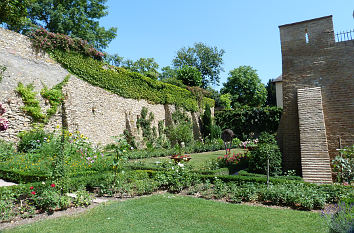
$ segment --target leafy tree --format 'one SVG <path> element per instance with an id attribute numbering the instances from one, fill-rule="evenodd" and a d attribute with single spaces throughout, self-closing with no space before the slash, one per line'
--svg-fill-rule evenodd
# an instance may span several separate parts
<path id="1" fill-rule="evenodd" d="M 158 78 L 159 74 L 157 70 L 159 66 L 158 63 L 155 62 L 154 58 L 141 58 L 134 62 L 133 60 L 128 59 L 122 62 L 123 66 L 122 67 L 126 68 L 134 72 L 137 72 L 142 74 L 146 76 L 151 78 L 156 79 Z"/>
<path id="2" fill-rule="evenodd" d="M 244 105 L 252 106 L 254 107 L 261 106 L 266 102 L 267 93 L 265 88 L 258 76 L 256 70 L 249 66 L 242 66 L 230 71 L 229 76 L 227 82 L 223 84 L 225 86 L 221 90 L 221 94 L 231 93 L 231 104 L 233 108 Z"/>
<path id="3" fill-rule="evenodd" d="M 98 20 L 108 14 L 107 7 L 105 4 L 107 0 L 40 0 L 42 1 L 34 0 L 28 7 L 28 17 L 33 24 L 43 27 L 52 32 L 61 33 L 86 40 L 97 48 L 102 49 L 106 48 L 111 41 L 116 37 L 117 28 L 109 28 L 108 30 L 100 26 Z"/>
<path id="4" fill-rule="evenodd" d="M 182 68 L 177 70 L 177 79 L 182 81 L 183 83 L 184 84 L 188 86 L 200 86 L 202 83 L 202 77 L 200 72 L 196 67 L 188 66 L 183 66 Z"/>
<path id="5" fill-rule="evenodd" d="M 169 66 L 167 66 L 162 68 L 161 69 L 161 73 L 159 75 L 159 80 L 163 81 L 165 79 L 176 78 L 177 76 L 177 71 Z"/>
<path id="6" fill-rule="evenodd" d="M 201 72 L 202 78 L 202 87 L 205 88 L 210 84 L 219 84 L 219 73 L 224 69 L 220 66 L 224 63 L 222 57 L 225 51 L 222 49 L 219 50 L 217 47 L 210 47 L 202 43 L 195 43 L 193 47 L 188 48 L 184 47 L 177 51 L 177 56 L 173 60 L 173 64 L 176 69 L 181 68 L 186 65 L 195 67 Z"/>
<path id="7" fill-rule="evenodd" d="M 276 106 L 276 93 L 275 82 L 274 84 L 273 79 L 270 79 L 267 84 L 266 87 L 267 92 L 267 96 L 266 105 L 272 106 Z"/>
<path id="8" fill-rule="evenodd" d="M 220 97 L 220 101 L 222 108 L 223 106 L 225 110 L 231 110 L 231 94 L 229 93 L 225 94 L 222 94 Z"/>
<path id="9" fill-rule="evenodd" d="M 118 54 L 112 54 L 114 55 L 107 54 L 106 53 L 104 58 L 106 62 L 112 65 L 119 67 L 122 65 L 123 61 L 124 58 L 119 56 Z"/>
<path id="10" fill-rule="evenodd" d="M 18 32 L 22 28 L 27 24 L 28 24 L 27 13 L 27 8 L 32 0 L 1 0 L 0 5 L 0 24 L 4 24 L 8 29 L 13 30 Z"/>

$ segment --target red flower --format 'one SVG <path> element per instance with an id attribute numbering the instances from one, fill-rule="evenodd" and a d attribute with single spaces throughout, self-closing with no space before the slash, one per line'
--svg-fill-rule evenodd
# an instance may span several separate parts
<path id="1" fill-rule="evenodd" d="M 49 186 L 54 187 L 56 186 L 56 185 L 54 183 Z"/>
<path id="2" fill-rule="evenodd" d="M 31 194 L 35 195 L 37 193 L 34 191 L 32 191 Z"/>
<path id="3" fill-rule="evenodd" d="M 30 190 L 33 190 L 35 188 L 32 186 L 31 185 Z"/>

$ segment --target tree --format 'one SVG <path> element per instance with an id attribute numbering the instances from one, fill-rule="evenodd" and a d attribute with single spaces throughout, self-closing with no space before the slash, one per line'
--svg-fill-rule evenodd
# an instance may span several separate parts
<path id="1" fill-rule="evenodd" d="M 134 62 L 133 60 L 128 59 L 124 61 L 122 67 L 123 67 L 132 71 L 135 72 L 141 73 L 141 74 L 151 78 L 156 79 L 158 78 L 159 74 L 157 70 L 159 66 L 157 62 L 155 62 L 154 58 L 141 58 Z"/>
<path id="2" fill-rule="evenodd" d="M 161 69 L 161 73 L 159 75 L 159 80 L 163 81 L 165 79 L 176 78 L 177 76 L 177 71 L 169 66 L 167 66 L 162 68 Z"/>
<path id="3" fill-rule="evenodd" d="M 108 14 L 107 7 L 105 4 L 107 0 L 44 0 L 31 2 L 28 8 L 28 17 L 33 24 L 44 27 L 49 31 L 57 33 L 61 33 L 86 40 L 98 49 L 105 49 L 111 41 L 115 38 L 117 29 L 112 27 L 107 30 L 99 25 L 98 19 L 99 19 Z"/>
<path id="4" fill-rule="evenodd" d="M 123 62 L 124 57 L 121 57 L 117 54 L 109 55 L 111 54 L 105 54 L 105 57 L 104 58 L 107 63 L 111 65 L 113 65 L 119 67 L 120 67 Z"/>
<path id="5" fill-rule="evenodd" d="M 205 88 L 210 84 L 219 84 L 219 73 L 224 69 L 220 66 L 224 63 L 222 57 L 225 51 L 222 49 L 219 50 L 217 47 L 210 47 L 202 43 L 195 43 L 193 47 L 186 48 L 184 47 L 177 51 L 177 56 L 173 60 L 173 64 L 176 69 L 181 68 L 186 65 L 195 67 L 201 72 L 202 78 L 202 87 Z"/>
<path id="6" fill-rule="evenodd" d="M 182 68 L 177 70 L 177 79 L 182 81 L 183 83 L 184 84 L 188 86 L 197 86 L 199 87 L 202 83 L 202 77 L 200 72 L 196 67 L 188 66 L 183 66 Z"/>
<path id="7" fill-rule="evenodd" d="M 226 83 L 223 84 L 224 87 L 220 90 L 222 94 L 230 93 L 232 102 L 231 104 L 233 108 L 243 105 L 253 106 L 254 107 L 261 106 L 265 103 L 266 99 L 267 92 L 264 86 L 261 82 L 255 69 L 249 66 L 242 66 L 230 71 L 229 76 Z"/>
<path id="8" fill-rule="evenodd" d="M 276 106 L 276 93 L 275 82 L 274 84 L 273 79 L 270 79 L 267 84 L 266 86 L 267 94 L 266 105 L 271 106 Z"/>
<path id="9" fill-rule="evenodd" d="M 220 95 L 220 102 L 222 107 L 226 110 L 231 110 L 231 94 L 229 93 L 225 94 Z"/>
<path id="10" fill-rule="evenodd" d="M 28 24 L 27 13 L 27 8 L 30 4 L 30 0 L 2 0 L 0 3 L 0 24 L 4 24 L 8 29 L 13 30 L 18 32 L 22 28 L 27 24 Z"/>

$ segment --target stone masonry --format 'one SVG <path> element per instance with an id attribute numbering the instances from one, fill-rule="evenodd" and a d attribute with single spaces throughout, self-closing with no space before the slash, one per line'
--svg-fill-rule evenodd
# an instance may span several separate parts
<path id="1" fill-rule="evenodd" d="M 299 123 L 301 155 L 302 173 L 304 181 L 320 183 L 331 183 L 332 181 L 331 171 L 329 163 L 329 157 L 327 141 L 323 111 L 321 89 L 320 87 L 311 88 L 298 89 L 297 93 L 298 101 L 298 105 Z"/>
<path id="2" fill-rule="evenodd" d="M 48 130 L 54 130 L 57 125 L 61 125 L 63 115 L 68 124 L 68 128 L 70 132 L 79 131 L 90 139 L 94 144 L 107 144 L 113 142 L 112 136 L 120 136 L 126 128 L 139 139 L 141 132 L 137 131 L 136 122 L 140 114 L 142 107 L 147 107 L 149 111 L 154 114 L 154 119 L 153 126 L 158 126 L 158 121 L 164 120 L 166 126 L 171 123 L 171 115 L 175 110 L 174 106 L 166 105 L 151 104 L 144 100 L 126 99 L 103 89 L 92 85 L 75 77 L 74 75 L 70 75 L 69 83 L 62 89 L 65 96 L 65 113 L 59 112 L 51 118 L 49 123 L 44 128 Z M 7 111 L 3 117 L 9 120 L 9 130 L 0 133 L 0 139 L 17 142 L 17 135 L 20 131 L 32 129 L 32 119 L 23 112 L 21 108 L 24 105 L 21 98 L 15 91 L 19 81 L 26 85 L 32 83 L 34 84 L 37 94 L 45 85 L 50 88 L 64 80 L 69 73 L 45 53 L 38 53 L 32 49 L 31 43 L 27 37 L 11 31 L 0 28 L 0 65 L 7 68 L 0 83 L 0 101 Z M 195 140 L 200 138 L 200 124 L 199 126 L 200 113 L 189 113 L 193 123 L 193 128 Z M 50 107 L 40 95 L 38 94 L 37 98 L 40 102 L 43 112 Z"/>
<path id="3" fill-rule="evenodd" d="M 284 105 L 282 118 L 278 130 L 278 140 L 283 156 L 283 166 L 285 170 L 295 170 L 300 174 L 305 174 L 304 165 L 301 160 L 302 156 L 302 152 L 301 148 L 305 147 L 304 141 L 300 140 L 300 126 L 302 125 L 306 128 L 303 123 L 299 123 L 299 112 L 302 107 L 298 105 L 298 93 L 313 90 L 308 88 L 321 88 L 322 105 L 310 103 L 318 108 L 313 108 L 313 112 L 306 113 L 305 118 L 313 118 L 323 106 L 324 128 L 320 134 L 317 130 L 307 129 L 308 137 L 313 138 L 317 135 L 325 135 L 328 146 L 328 151 L 330 159 L 334 158 L 338 154 L 339 142 L 340 137 L 343 146 L 354 145 L 354 40 L 339 42 L 335 42 L 333 27 L 332 16 L 324 17 L 286 25 L 279 26 L 281 42 L 282 61 L 283 97 Z M 316 148 L 324 141 L 319 142 L 313 139 L 313 147 Z M 305 102 L 310 102 L 315 101 L 310 98 L 306 98 Z M 316 152 L 310 156 L 316 157 Z M 299 92 L 299 89 L 305 89 Z"/>

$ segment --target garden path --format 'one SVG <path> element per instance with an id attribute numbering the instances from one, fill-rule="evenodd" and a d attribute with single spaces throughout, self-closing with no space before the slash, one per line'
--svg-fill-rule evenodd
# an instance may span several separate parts
<path id="1" fill-rule="evenodd" d="M 5 180 L 0 179 L 0 187 L 7 186 L 18 185 L 15 183 L 9 182 L 3 181 Z"/>

